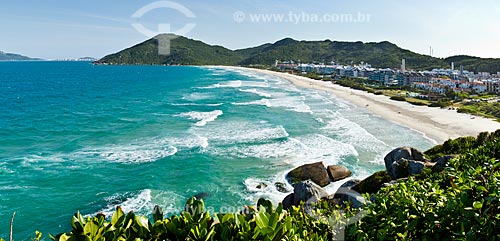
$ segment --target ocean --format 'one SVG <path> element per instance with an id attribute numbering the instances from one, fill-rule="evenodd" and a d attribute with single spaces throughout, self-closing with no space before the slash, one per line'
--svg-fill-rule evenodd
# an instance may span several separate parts
<path id="1" fill-rule="evenodd" d="M 101 212 L 109 216 L 117 205 L 126 210 L 148 215 L 156 204 L 161 206 L 168 215 L 178 214 L 189 197 L 202 193 L 208 209 L 217 212 L 236 212 L 246 205 L 252 205 L 261 197 L 280 202 L 288 194 L 278 192 L 274 187 L 274 182 L 284 182 L 287 171 L 302 164 L 322 161 L 326 164 L 346 165 L 353 173 L 353 178 L 362 178 L 384 168 L 383 156 L 395 147 L 406 145 L 424 150 L 433 146 L 433 142 L 417 132 L 387 121 L 324 92 L 295 87 L 283 79 L 253 72 L 210 67 L 155 66 L 95 66 L 88 62 L 0 62 L 0 237 L 8 238 L 10 217 L 13 211 L 17 212 L 14 223 L 14 240 L 28 240 L 39 229 L 47 239 L 49 232 L 54 234 L 70 230 L 70 217 L 78 210 L 86 216 Z"/>

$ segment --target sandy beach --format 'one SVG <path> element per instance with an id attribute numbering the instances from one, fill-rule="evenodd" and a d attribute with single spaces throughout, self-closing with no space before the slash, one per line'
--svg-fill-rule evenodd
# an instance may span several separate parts
<path id="1" fill-rule="evenodd" d="M 339 98 L 359 107 L 364 108 L 373 114 L 381 117 L 387 120 L 412 129 L 422 133 L 428 138 L 440 144 L 449 139 L 464 136 L 475 136 L 481 132 L 487 131 L 491 132 L 500 129 L 500 123 L 490 119 L 459 113 L 455 110 L 417 106 L 404 102 L 390 100 L 388 96 L 376 95 L 366 92 L 345 87 L 328 82 L 319 81 L 308 78 L 285 73 L 257 69 L 238 67 L 224 67 L 229 69 L 252 71 L 277 76 L 285 79 L 299 87 L 310 88 L 328 92 Z"/>

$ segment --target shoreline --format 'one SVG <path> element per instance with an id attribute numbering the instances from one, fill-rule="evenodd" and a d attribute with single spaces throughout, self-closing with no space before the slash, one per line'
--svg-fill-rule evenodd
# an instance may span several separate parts
<path id="1" fill-rule="evenodd" d="M 313 89 L 327 92 L 355 106 L 365 109 L 372 114 L 379 117 L 421 133 L 424 137 L 432 140 L 437 144 L 443 144 L 446 140 L 466 136 L 476 136 L 481 132 L 492 132 L 500 128 L 500 123 L 493 120 L 468 114 L 459 113 L 455 110 L 443 109 L 435 107 L 420 106 L 416 106 L 406 102 L 391 100 L 387 96 L 381 95 L 375 95 L 361 90 L 357 90 L 327 82 L 316 80 L 301 76 L 267 70 L 229 66 L 214 66 L 228 69 L 250 71 L 279 77 L 287 80 L 294 85 L 298 87 Z"/>

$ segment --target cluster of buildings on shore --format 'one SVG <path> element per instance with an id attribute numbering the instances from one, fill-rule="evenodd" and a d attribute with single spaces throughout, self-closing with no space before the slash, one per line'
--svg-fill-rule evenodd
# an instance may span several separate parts
<path id="1" fill-rule="evenodd" d="M 460 66 L 459 70 L 455 70 L 453 62 L 450 69 L 434 69 L 430 71 L 421 71 L 407 70 L 404 58 L 400 69 L 394 69 L 388 68 L 382 69 L 372 68 L 368 63 L 362 63 L 358 65 L 340 65 L 333 62 L 329 64 L 297 63 L 290 61 L 282 62 L 276 61 L 275 67 L 283 71 L 294 71 L 302 73 L 315 73 L 323 77 L 335 79 L 339 79 L 347 77 L 358 78 L 363 78 L 374 82 L 380 85 L 391 86 L 408 86 L 428 92 L 436 94 L 444 94 L 448 91 L 474 93 L 493 93 L 500 94 L 500 72 L 495 74 L 487 73 L 483 72 L 475 73 L 465 70 Z"/>

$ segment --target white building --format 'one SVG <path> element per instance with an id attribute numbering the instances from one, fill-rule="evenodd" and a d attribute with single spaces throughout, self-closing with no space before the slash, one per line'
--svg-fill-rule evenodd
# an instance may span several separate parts
<path id="1" fill-rule="evenodd" d="M 483 80 L 484 85 L 485 84 L 487 92 L 494 93 L 500 93 L 500 79 L 486 79 L 488 80 Z"/>

